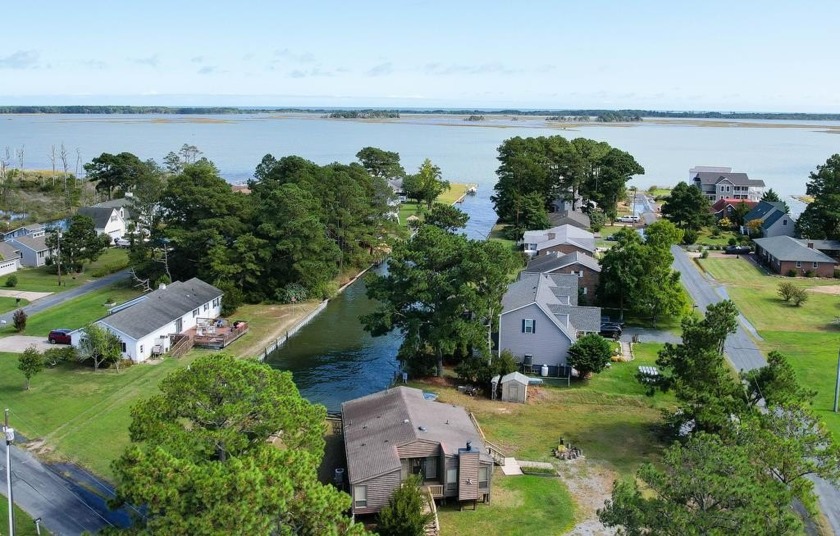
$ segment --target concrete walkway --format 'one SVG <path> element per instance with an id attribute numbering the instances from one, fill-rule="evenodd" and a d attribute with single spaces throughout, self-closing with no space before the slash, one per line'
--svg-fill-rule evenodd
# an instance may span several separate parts
<path id="1" fill-rule="evenodd" d="M 501 466 L 501 469 L 504 474 L 508 476 L 517 475 L 521 475 L 523 474 L 519 465 L 516 459 L 512 457 L 504 457 L 504 465 Z"/>

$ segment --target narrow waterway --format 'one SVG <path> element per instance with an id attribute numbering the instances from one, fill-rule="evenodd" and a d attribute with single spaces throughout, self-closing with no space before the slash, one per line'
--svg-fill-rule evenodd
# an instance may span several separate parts
<path id="1" fill-rule="evenodd" d="M 342 402 L 388 388 L 400 367 L 395 357 L 403 338 L 396 332 L 381 337 L 372 337 L 363 330 L 359 318 L 375 309 L 375 303 L 366 297 L 366 289 L 363 279 L 359 279 L 328 304 L 324 311 L 296 333 L 285 345 L 268 356 L 267 363 L 276 368 L 291 371 L 301 394 L 310 401 L 323 404 L 330 410 L 339 410 Z M 459 207 L 472 216 L 465 233 L 473 239 L 485 239 L 495 220 L 485 214 L 489 211 L 492 215 L 490 191 L 486 191 L 467 197 Z M 375 273 L 383 273 L 386 269 L 384 265 L 376 269 Z"/>

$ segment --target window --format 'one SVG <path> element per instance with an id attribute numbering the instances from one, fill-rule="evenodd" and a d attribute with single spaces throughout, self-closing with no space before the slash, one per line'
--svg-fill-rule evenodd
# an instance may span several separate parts
<path id="1" fill-rule="evenodd" d="M 781 221 L 783 221 L 783 226 L 786 226 L 787 224 L 787 219 L 785 218 Z"/>
<path id="2" fill-rule="evenodd" d="M 213 307 L 218 307 L 220 304 L 220 298 L 215 298 L 212 303 Z"/>
<path id="3" fill-rule="evenodd" d="M 457 468 L 449 468 L 446 472 L 446 490 L 453 490 L 457 489 L 458 482 L 457 481 Z"/>
<path id="4" fill-rule="evenodd" d="M 583 295 L 587 295 L 587 289 L 588 291 L 587 287 L 583 287 L 582 289 L 582 293 Z"/>
<path id="5" fill-rule="evenodd" d="M 208 311 L 209 307 L 209 304 L 207 303 L 205 303 L 203 307 L 204 312 L 205 311 Z"/>
<path id="6" fill-rule="evenodd" d="M 478 483 L 479 489 L 488 489 L 489 485 L 489 467 L 480 467 L 478 475 Z"/>
<path id="7" fill-rule="evenodd" d="M 814 262 L 813 261 L 812 266 L 814 269 L 818 268 L 818 262 Z"/>
<path id="8" fill-rule="evenodd" d="M 425 459 L 424 470 L 424 476 L 425 480 L 437 480 L 437 458 L 433 457 L 429 457 Z"/>
<path id="9" fill-rule="evenodd" d="M 801 261 L 796 261 L 795 265 L 796 267 L 797 268 L 801 268 L 802 264 Z"/>
<path id="10" fill-rule="evenodd" d="M 192 316 L 193 318 L 197 317 L 199 313 L 199 309 L 195 309 L 194 311 L 193 309 Z"/>
<path id="11" fill-rule="evenodd" d="M 535 333 L 535 319 L 522 319 L 522 332 L 531 334 Z"/>
<path id="12" fill-rule="evenodd" d="M 143 354 L 144 350 L 144 345 L 140 345 L 139 351 L 141 355 Z"/>
<path id="13" fill-rule="evenodd" d="M 121 350 L 124 354 L 127 350 L 126 344 L 125 342 L 121 342 Z"/>
<path id="14" fill-rule="evenodd" d="M 366 486 L 354 486 L 354 502 L 355 507 L 366 507 L 367 505 Z"/>
<path id="15" fill-rule="evenodd" d="M 115 213 L 112 213 L 111 218 L 110 216 L 110 221 L 117 221 L 118 217 L 119 216 Z"/>

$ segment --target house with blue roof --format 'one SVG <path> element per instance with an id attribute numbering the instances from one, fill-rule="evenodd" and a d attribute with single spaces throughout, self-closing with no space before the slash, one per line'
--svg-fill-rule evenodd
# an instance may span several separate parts
<path id="1" fill-rule="evenodd" d="M 784 203 L 776 202 L 761 201 L 751 210 L 744 217 L 744 224 L 741 229 L 742 234 L 749 235 L 754 228 L 759 237 L 766 238 L 780 236 L 785 236 L 794 237 L 795 220 L 788 214 Z"/>

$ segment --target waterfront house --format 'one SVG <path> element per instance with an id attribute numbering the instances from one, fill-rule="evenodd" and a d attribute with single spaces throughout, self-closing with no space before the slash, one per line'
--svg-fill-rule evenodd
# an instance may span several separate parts
<path id="1" fill-rule="evenodd" d="M 34 238 L 45 236 L 46 232 L 46 229 L 44 225 L 36 223 L 14 229 L 3 234 L 3 240 L 7 241 L 16 238 L 24 236 L 30 236 Z"/>
<path id="2" fill-rule="evenodd" d="M 726 198 L 730 199 L 759 201 L 764 193 L 765 185 L 763 180 L 750 179 L 746 173 L 732 173 L 731 168 L 698 166 L 690 170 L 690 182 L 701 190 L 712 202 Z"/>
<path id="3" fill-rule="evenodd" d="M 116 334 L 121 339 L 123 356 L 135 362 L 142 362 L 155 355 L 166 353 L 173 343 L 173 336 L 181 335 L 219 317 L 221 310 L 222 291 L 196 277 L 185 282 L 174 282 L 169 285 L 162 285 L 156 290 L 113 308 L 109 314 L 94 323 Z M 84 331 L 78 330 L 71 333 L 71 341 L 74 346 L 79 346 Z"/>
<path id="4" fill-rule="evenodd" d="M 601 268 L 598 262 L 591 256 L 576 251 L 566 254 L 556 252 L 534 257 L 528 263 L 524 272 L 529 273 L 544 273 L 548 274 L 565 273 L 576 275 L 580 278 L 578 286 L 580 290 L 580 295 L 586 297 L 583 301 L 590 302 L 594 300 L 595 292 L 599 283 Z"/>
<path id="5" fill-rule="evenodd" d="M 5 242 L 0 242 L 0 276 L 9 274 L 15 272 L 20 266 L 21 252 L 12 245 Z"/>
<path id="6" fill-rule="evenodd" d="M 427 399 L 419 389 L 401 386 L 342 403 L 342 424 L 347 463 L 347 474 L 353 514 L 376 514 L 388 501 L 391 495 L 410 474 L 420 475 L 423 485 L 435 499 L 445 499 L 461 501 L 489 501 L 492 484 L 493 460 L 485 449 L 481 436 L 464 408 Z"/>
<path id="7" fill-rule="evenodd" d="M 576 252 L 588 255 L 594 255 L 595 249 L 595 236 L 590 232 L 572 225 L 567 224 L 544 230 L 525 231 L 521 242 L 525 254 L 539 256 L 559 252 L 565 254 Z"/>
<path id="8" fill-rule="evenodd" d="M 552 227 L 558 227 L 562 225 L 571 225 L 583 230 L 589 230 L 591 225 L 590 219 L 588 215 L 579 210 L 561 210 L 563 211 L 553 212 L 547 214 Z"/>
<path id="9" fill-rule="evenodd" d="M 39 232 L 34 234 L 25 234 L 11 239 L 7 239 L 6 243 L 17 249 L 20 253 L 20 265 L 28 267 L 39 267 L 45 265 L 47 261 L 52 255 L 52 251 L 46 244 L 46 238 L 43 232 Z"/>
<path id="10" fill-rule="evenodd" d="M 794 236 L 795 232 L 795 223 L 791 216 L 786 212 L 784 203 L 776 202 L 761 201 L 751 210 L 744 217 L 744 224 L 741 229 L 742 234 L 750 234 L 751 229 L 754 225 L 759 237 L 765 238 L 777 236 Z"/>
<path id="11" fill-rule="evenodd" d="M 782 235 L 772 237 L 755 239 L 756 248 L 755 255 L 759 262 L 765 265 L 778 274 L 787 275 L 794 273 L 798 275 L 805 275 L 810 273 L 819 277 L 833 277 L 837 261 L 824 253 L 816 249 L 814 241 L 798 240 L 791 237 Z"/>
<path id="12" fill-rule="evenodd" d="M 126 233 L 126 222 L 124 218 L 125 209 L 121 207 L 103 207 L 93 206 L 79 208 L 77 214 L 87 216 L 93 220 L 95 232 L 100 235 L 107 235 L 113 240 L 123 237 Z"/>
<path id="13" fill-rule="evenodd" d="M 714 202 L 711 207 L 711 210 L 717 221 L 725 217 L 731 220 L 735 219 L 735 212 L 743 205 L 748 210 L 753 209 L 759 202 L 749 200 L 728 198 L 724 198 Z"/>
<path id="14" fill-rule="evenodd" d="M 585 333 L 598 333 L 600 329 L 601 308 L 578 306 L 578 283 L 581 277 L 571 274 L 547 274 L 522 272 L 518 281 L 510 284 L 502 300 L 503 309 L 500 316 L 498 346 L 499 352 L 509 350 L 522 365 L 524 372 L 532 372 L 529 368 L 541 369 L 543 364 L 547 365 L 549 376 L 566 376 L 568 372 L 567 365 L 568 349 Z"/>

